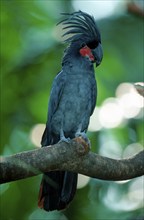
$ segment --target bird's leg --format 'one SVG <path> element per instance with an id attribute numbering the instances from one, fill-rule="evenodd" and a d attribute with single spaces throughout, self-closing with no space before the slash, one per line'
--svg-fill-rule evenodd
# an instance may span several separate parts
<path id="1" fill-rule="evenodd" d="M 88 144 L 90 147 L 90 142 L 84 130 L 83 133 L 81 130 L 82 124 L 80 124 L 77 131 L 75 135 L 75 137 L 80 137 L 81 136 Z"/>
<path id="2" fill-rule="evenodd" d="M 62 142 L 70 143 L 68 142 L 70 142 L 70 138 L 66 138 L 64 134 L 63 129 L 61 127 L 60 134 L 60 139 L 59 143 Z"/>

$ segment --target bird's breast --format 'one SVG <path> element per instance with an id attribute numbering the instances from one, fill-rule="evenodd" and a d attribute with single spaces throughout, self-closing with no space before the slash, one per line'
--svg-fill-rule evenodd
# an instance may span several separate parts
<path id="1" fill-rule="evenodd" d="M 91 109 L 91 101 L 92 85 L 90 77 L 85 78 L 81 76 L 75 76 L 71 75 L 70 77 L 69 75 L 64 88 L 59 103 L 59 105 L 54 115 L 52 120 L 53 130 L 57 133 L 59 133 L 61 128 L 62 128 L 65 133 L 75 133 L 77 130 L 80 124 L 82 124 L 83 130 L 87 128 L 89 121 Z"/>

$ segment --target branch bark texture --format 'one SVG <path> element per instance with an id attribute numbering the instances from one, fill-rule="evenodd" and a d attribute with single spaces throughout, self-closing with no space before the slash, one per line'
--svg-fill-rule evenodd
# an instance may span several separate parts
<path id="1" fill-rule="evenodd" d="M 89 151 L 89 146 L 80 138 L 78 138 L 73 140 L 68 143 L 63 142 L 50 146 L 30 151 L 24 152 L 19 153 L 11 156 L 5 157 L 0 157 L 0 183 L 4 183 L 21 179 L 34 176 L 46 172 L 56 170 L 60 170 L 76 172 L 82 174 L 95 178 L 106 180 L 125 180 L 144 175 L 144 150 L 138 153 L 130 158 L 117 160 L 101 156 Z"/>

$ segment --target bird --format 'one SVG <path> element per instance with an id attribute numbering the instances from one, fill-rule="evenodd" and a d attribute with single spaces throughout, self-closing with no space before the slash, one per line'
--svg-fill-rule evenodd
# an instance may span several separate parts
<path id="1" fill-rule="evenodd" d="M 99 66 L 103 57 L 103 53 L 101 41 L 101 36 L 94 17 L 80 10 L 72 13 L 62 13 L 64 17 L 57 25 L 61 25 L 64 32 L 63 37 L 65 37 L 64 42 L 68 45 L 64 52 L 61 71 L 57 74 L 53 82 L 49 100 L 47 120 L 41 143 L 42 147 L 53 145 L 62 141 L 68 142 L 73 138 L 81 136 L 84 140 L 88 141 L 86 133 L 88 128 L 90 117 L 92 114 L 96 105 L 97 91 L 97 86 L 95 76 L 94 65 Z M 38 202 L 38 206 L 46 211 L 62 210 L 67 208 L 73 199 L 76 192 L 78 175 L 79 174 L 67 171 L 51 171 L 43 174 L 43 176 L 40 187 Z"/>

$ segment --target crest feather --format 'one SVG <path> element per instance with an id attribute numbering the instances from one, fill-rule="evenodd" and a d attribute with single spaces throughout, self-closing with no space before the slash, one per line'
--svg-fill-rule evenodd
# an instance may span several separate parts
<path id="1" fill-rule="evenodd" d="M 66 40 L 64 42 L 70 43 L 76 41 L 80 39 L 91 42 L 94 41 L 101 42 L 101 40 L 100 33 L 98 29 L 95 21 L 93 16 L 91 16 L 88 14 L 84 12 L 80 11 L 72 13 L 61 13 L 62 15 L 67 16 L 67 18 L 59 22 L 57 25 L 61 24 L 64 26 L 63 29 L 64 30 L 69 29 L 61 36 L 68 36 Z"/>

